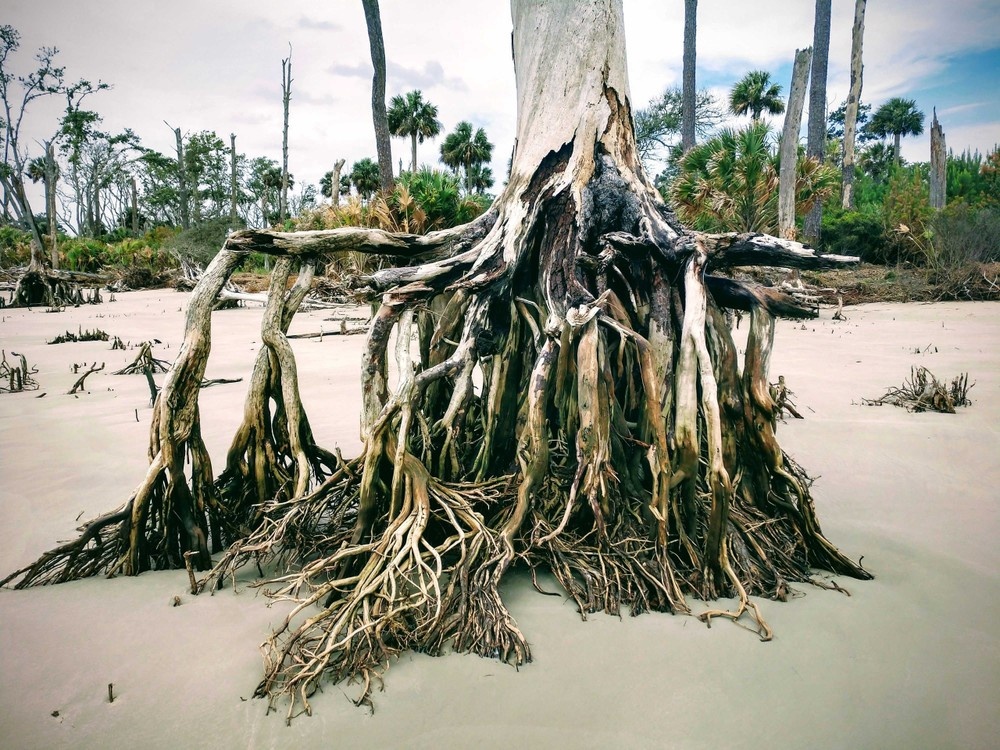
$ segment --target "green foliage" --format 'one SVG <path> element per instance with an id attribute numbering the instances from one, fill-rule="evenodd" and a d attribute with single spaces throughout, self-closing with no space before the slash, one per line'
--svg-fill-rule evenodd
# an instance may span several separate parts
<path id="1" fill-rule="evenodd" d="M 29 263 L 31 255 L 31 235 L 26 231 L 10 225 L 0 225 L 0 267 L 12 267 L 25 265 Z"/>
<path id="2" fill-rule="evenodd" d="M 821 247 L 825 253 L 858 256 L 865 262 L 876 263 L 886 263 L 889 250 L 885 230 L 885 224 L 881 206 L 868 204 L 855 211 L 825 210 L 822 218 Z"/>
<path id="3" fill-rule="evenodd" d="M 413 142 L 413 161 L 411 171 L 417 171 L 416 156 L 416 142 L 423 143 L 426 138 L 431 138 L 441 133 L 442 125 L 437 119 L 438 110 L 436 106 L 423 100 L 422 92 L 415 90 L 404 95 L 397 95 L 392 98 L 387 113 L 388 130 L 394 136 L 411 138 Z"/>
<path id="4" fill-rule="evenodd" d="M 882 138 L 894 136 L 894 152 L 897 163 L 900 159 L 900 137 L 910 135 L 920 135 L 923 131 L 924 114 L 918 110 L 914 100 L 895 97 L 885 102 L 874 114 L 865 129 L 869 133 Z"/>
<path id="5" fill-rule="evenodd" d="M 671 186 L 671 201 L 682 221 L 702 231 L 776 232 L 779 163 L 768 124 L 758 122 L 738 131 L 726 129 L 714 138 L 689 150 L 680 160 L 680 173 Z M 796 171 L 796 213 L 803 216 L 816 200 L 823 200 L 833 192 L 837 184 L 836 170 L 811 158 L 799 157 Z"/>
<path id="6" fill-rule="evenodd" d="M 679 141 L 682 121 L 682 93 L 680 87 L 671 87 L 655 98 L 644 108 L 635 113 L 634 124 L 637 150 L 641 159 L 645 161 L 657 157 L 658 153 L 668 149 Z M 705 138 L 719 125 L 723 118 L 723 113 L 714 97 L 707 89 L 697 92 L 695 106 L 695 130 L 698 137 Z"/>
<path id="7" fill-rule="evenodd" d="M 489 141 L 483 128 L 473 129 L 473 125 L 467 121 L 461 121 L 456 127 L 454 131 L 446 136 L 441 147 L 441 160 L 457 172 L 462 168 L 465 176 L 464 184 L 466 192 L 473 192 L 473 169 L 489 162 L 492 157 L 493 145 Z"/>
<path id="8" fill-rule="evenodd" d="M 366 157 L 354 163 L 348 177 L 351 184 L 363 199 L 368 200 L 381 187 L 381 173 L 378 163 L 370 158 Z"/>
<path id="9" fill-rule="evenodd" d="M 908 261 L 922 266 L 934 258 L 931 243 L 930 220 L 933 214 L 929 200 L 929 188 L 919 166 L 897 171 L 890 180 L 889 187 L 884 204 L 884 211 L 889 250 L 887 260 L 895 262 Z"/>
<path id="10" fill-rule="evenodd" d="M 971 206 L 1000 205 L 1000 149 L 995 148 L 985 159 L 978 151 L 974 152 L 965 151 L 959 157 L 949 153 L 946 169 L 946 191 L 948 202 L 957 201 L 966 203 Z"/>
<path id="11" fill-rule="evenodd" d="M 164 249 L 179 257 L 187 257 L 204 266 L 212 260 L 222 246 L 229 232 L 242 227 L 232 225 L 229 217 L 220 217 L 207 220 L 198 225 L 179 232 L 164 243 Z"/>
<path id="12" fill-rule="evenodd" d="M 742 115 L 749 114 L 756 123 L 764 112 L 774 115 L 784 113 L 785 105 L 781 95 L 781 85 L 771 82 L 770 73 L 762 70 L 754 70 L 749 72 L 735 84 L 731 91 L 729 104 L 731 112 L 736 115 Z"/>

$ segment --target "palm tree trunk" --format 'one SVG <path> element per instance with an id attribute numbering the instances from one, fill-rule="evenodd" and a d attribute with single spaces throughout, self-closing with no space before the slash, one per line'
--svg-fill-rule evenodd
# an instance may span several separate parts
<path id="1" fill-rule="evenodd" d="M 696 44 L 697 0 L 685 0 L 685 11 L 683 61 L 682 96 L 682 122 L 681 143 L 682 151 L 686 152 L 695 145 L 696 91 Z"/>
<path id="2" fill-rule="evenodd" d="M 417 168 L 417 136 L 414 132 L 411 136 L 411 150 L 412 154 L 411 163 L 411 172 L 416 174 Z"/>
<path id="3" fill-rule="evenodd" d="M 386 72 L 385 53 L 378 0 L 362 0 L 365 13 L 371 56 L 374 70 L 372 86 L 372 110 L 382 190 L 387 194 L 391 192 L 394 181 L 389 130 L 385 102 L 385 90 Z"/>
<path id="4" fill-rule="evenodd" d="M 893 134 L 894 140 L 894 162 L 895 166 L 899 167 L 901 160 L 901 132 L 897 132 Z"/>
<path id="5" fill-rule="evenodd" d="M 826 92 L 831 20 L 831 0 L 816 0 L 812 64 L 811 68 L 807 147 L 807 155 L 821 161 L 825 160 L 826 132 Z M 819 240 L 822 215 L 822 204 L 818 200 L 805 218 L 803 228 L 804 240 L 808 243 L 815 243 Z"/>
<path id="6" fill-rule="evenodd" d="M 853 187 L 855 163 L 855 141 L 857 117 L 861 94 L 863 73 L 862 52 L 866 0 L 856 0 L 852 38 L 851 67 L 851 82 L 845 112 L 842 178 L 842 208 L 847 211 L 854 207 Z"/>

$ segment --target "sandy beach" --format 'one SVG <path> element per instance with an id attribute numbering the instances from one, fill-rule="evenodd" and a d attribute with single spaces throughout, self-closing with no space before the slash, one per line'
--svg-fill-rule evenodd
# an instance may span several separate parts
<path id="1" fill-rule="evenodd" d="M 97 579 L 25 591 L 0 590 L 0 747 L 16 750 L 68 748 L 355 748 L 994 748 L 1000 740 L 1000 303 L 868 304 L 846 309 L 846 321 L 779 322 L 770 379 L 784 374 L 804 417 L 778 429 L 780 444 L 817 479 L 812 491 L 826 536 L 877 576 L 870 583 L 836 579 L 852 596 L 801 585 L 790 603 L 759 602 L 776 638 L 767 644 L 732 623 L 718 621 L 709 629 L 693 617 L 653 614 L 621 619 L 600 615 L 583 622 L 569 599 L 537 595 L 526 575 L 509 583 L 504 595 L 532 647 L 534 661 L 519 670 L 474 656 L 406 654 L 390 668 L 373 714 L 347 700 L 357 689 L 329 683 L 313 701 L 314 714 L 285 725 L 284 710 L 267 715 L 265 702 L 250 698 L 262 670 L 258 647 L 285 610 L 251 589 L 190 597 L 184 571 L 148 573 L 135 578 Z M 57 334 L 98 327 L 132 345 L 156 337 L 155 355 L 172 361 L 182 338 L 186 293 L 161 290 L 119 294 L 114 302 L 63 311 L 0 309 L 0 349 L 23 353 L 38 371 L 39 391 L 0 395 L 0 577 L 30 562 L 85 520 L 122 504 L 145 472 L 150 410 L 145 378 L 110 374 L 133 360 L 137 350 L 111 351 L 109 342 L 45 344 Z M 304 403 L 319 443 L 350 456 L 358 452 L 361 335 L 294 340 Z M 260 340 L 260 307 L 216 311 L 207 378 L 245 378 L 201 391 L 203 432 L 217 470 L 240 418 L 246 384 Z M 860 404 L 901 383 L 920 364 L 944 379 L 969 372 L 973 405 L 951 416 Z M 330 310 L 298 314 L 290 332 L 337 331 Z M 66 395 L 75 380 L 72 364 L 107 363 L 87 380 L 84 394 Z"/>

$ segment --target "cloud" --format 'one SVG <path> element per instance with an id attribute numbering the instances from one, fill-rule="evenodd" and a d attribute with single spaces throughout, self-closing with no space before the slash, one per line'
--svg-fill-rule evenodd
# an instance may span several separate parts
<path id="1" fill-rule="evenodd" d="M 371 64 L 362 62 L 354 65 L 348 64 L 335 64 L 327 68 L 327 72 L 333 75 L 338 76 L 361 78 L 370 78 L 373 74 L 373 68 Z"/>
<path id="2" fill-rule="evenodd" d="M 339 24 L 331 21 L 319 20 L 311 18 L 302 15 L 297 21 L 296 26 L 297 28 L 306 30 L 327 32 L 334 31 L 340 31 L 343 27 Z"/>

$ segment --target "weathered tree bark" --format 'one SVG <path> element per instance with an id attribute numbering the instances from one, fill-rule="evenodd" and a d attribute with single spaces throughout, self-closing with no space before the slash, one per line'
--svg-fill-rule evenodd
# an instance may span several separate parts
<path id="1" fill-rule="evenodd" d="M 180 217 L 182 229 L 186 229 L 190 228 L 190 205 L 184 158 L 183 140 L 180 128 L 173 128 L 165 121 L 163 122 L 174 131 L 176 144 Z"/>
<path id="2" fill-rule="evenodd" d="M 806 154 L 822 162 L 826 159 L 826 95 L 831 19 L 831 0 L 815 0 L 815 15 L 812 64 L 810 74 L 809 110 L 807 130 L 807 143 Z M 806 215 L 803 225 L 803 234 L 805 241 L 814 244 L 819 240 L 822 215 L 822 203 L 818 200 Z"/>
<path id="3" fill-rule="evenodd" d="M 696 115 L 696 50 L 697 28 L 697 0 L 685 0 L 685 9 L 682 84 L 682 111 L 681 134 L 681 148 L 684 153 L 695 145 L 696 129 L 695 125 Z"/>
<path id="4" fill-rule="evenodd" d="M 344 159 L 337 159 L 334 164 L 331 177 L 331 197 L 334 206 L 339 206 L 340 200 L 340 181 L 342 169 L 346 163 Z"/>
<path id="5" fill-rule="evenodd" d="M 53 141 L 45 143 L 45 174 L 46 208 L 51 266 L 54 270 L 59 268 L 59 262 L 57 232 L 56 197 L 56 189 L 59 172 L 55 158 Z"/>
<path id="6" fill-rule="evenodd" d="M 236 144 L 236 134 L 232 132 L 230 136 L 231 144 L 231 164 L 230 187 L 230 221 L 235 230 L 238 219 L 237 207 L 238 203 L 237 159 Z"/>
<path id="7" fill-rule="evenodd" d="M 379 5 L 378 0 L 361 0 L 364 8 L 372 62 L 374 70 L 372 85 L 372 112 L 382 190 L 387 194 L 392 191 L 394 182 L 390 138 L 385 101 L 386 64 Z"/>
<path id="8" fill-rule="evenodd" d="M 230 259 L 252 250 L 305 259 L 335 247 L 353 247 L 410 261 L 359 280 L 383 300 L 372 321 L 362 360 L 362 454 L 352 461 L 316 460 L 299 416 L 294 360 L 286 338 L 283 272 L 277 268 L 263 334 L 270 353 L 257 359 L 241 431 L 213 496 L 220 528 L 241 535 L 201 585 L 217 585 L 247 562 L 282 565 L 271 589 L 298 604 L 267 642 L 260 696 L 290 696 L 289 717 L 305 709 L 323 677 L 361 680 L 363 702 L 391 658 L 409 648 L 437 654 L 449 646 L 517 664 L 530 660 L 528 643 L 502 600 L 500 584 L 515 561 L 549 568 L 582 612 L 693 611 L 693 598 L 733 597 L 733 609 L 700 611 L 701 619 L 748 619 L 763 640 L 772 635 L 751 595 L 786 599 L 791 581 L 814 581 L 813 567 L 865 579 L 871 576 L 825 540 L 816 519 L 807 476 L 777 445 L 767 372 L 776 315 L 806 318 L 815 313 L 784 294 L 712 274 L 737 265 L 840 265 L 857 259 L 818 256 L 798 243 L 760 235 L 703 235 L 684 229 L 664 205 L 640 167 L 635 147 L 627 82 L 621 0 L 592 0 L 586 4 L 512 0 L 518 133 L 509 181 L 489 213 L 469 225 L 421 237 L 354 228 L 296 233 L 245 231 L 231 235 L 215 263 L 226 273 Z M 158 420 L 198 414 L 186 382 L 206 354 L 209 313 L 201 307 L 188 316 L 188 339 L 203 342 L 200 351 L 184 348 L 158 401 Z M 12 578 L 20 586 L 63 580 L 79 549 L 63 546 Z M 750 310 L 751 330 L 742 372 L 722 308 Z M 264 393 L 289 414 L 268 436 L 266 404 Z M 390 389 L 388 358 L 393 340 L 399 381 Z M 215 295 L 220 285 L 202 279 L 194 296 Z M 190 489 L 207 487 L 200 459 Z M 173 450 L 194 428 L 169 432 Z M 122 569 L 112 559 L 83 573 Z M 152 451 L 151 477 L 167 463 Z M 272 463 L 267 447 L 281 445 L 283 458 Z M 158 540 L 162 529 L 131 524 Z M 151 447 L 165 445 L 160 428 Z"/>
<path id="9" fill-rule="evenodd" d="M 288 184 L 289 180 L 288 163 L 288 141 L 289 107 L 291 95 L 291 45 L 289 45 L 289 57 L 282 60 L 282 89 L 283 111 L 282 163 L 280 196 L 279 201 L 279 224 L 283 224 L 287 218 L 288 204 Z"/>
<path id="10" fill-rule="evenodd" d="M 930 133 L 930 172 L 929 176 L 930 190 L 930 207 L 937 210 L 943 209 L 946 204 L 947 172 L 947 152 L 944 131 L 937 118 L 936 107 L 933 111 L 933 118 Z"/>
<path id="11" fill-rule="evenodd" d="M 803 50 L 797 50 L 795 55 L 788 103 L 784 122 L 780 147 L 780 164 L 778 218 L 779 236 L 784 239 L 796 240 L 795 211 L 795 187 L 798 156 L 798 137 L 812 52 L 811 47 Z"/>
<path id="12" fill-rule="evenodd" d="M 867 0 L 856 0 L 852 39 L 851 64 L 851 82 L 845 112 L 842 178 L 842 209 L 847 210 L 853 209 L 854 205 L 853 185 L 854 181 L 856 126 L 863 81 L 863 48 L 864 20 Z"/>
<path id="13" fill-rule="evenodd" d="M 130 205 L 131 211 L 131 228 L 133 236 L 138 236 L 140 229 L 139 225 L 137 180 L 133 177 L 130 183 L 130 193 L 131 201 Z"/>

